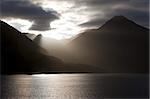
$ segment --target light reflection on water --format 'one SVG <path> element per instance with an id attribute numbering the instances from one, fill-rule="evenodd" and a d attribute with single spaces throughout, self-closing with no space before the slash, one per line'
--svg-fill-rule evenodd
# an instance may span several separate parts
<path id="1" fill-rule="evenodd" d="M 148 97 L 148 76 L 146 75 L 140 75 L 136 74 L 128 75 L 114 74 L 116 75 L 108 74 L 38 74 L 36 75 L 16 75 L 2 76 L 2 99 L 97 99 L 114 97 L 121 98 L 143 98 Z"/>

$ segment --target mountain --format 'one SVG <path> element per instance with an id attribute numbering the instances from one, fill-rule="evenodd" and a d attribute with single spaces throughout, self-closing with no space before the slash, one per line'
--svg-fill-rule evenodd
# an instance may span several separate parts
<path id="1" fill-rule="evenodd" d="M 33 40 L 37 35 L 29 33 L 21 33 L 26 36 L 30 39 Z"/>
<path id="2" fill-rule="evenodd" d="M 104 24 L 103 26 L 97 29 L 95 29 L 89 30 L 81 34 L 76 38 L 69 43 L 70 49 L 72 48 L 72 52 L 78 60 L 77 62 L 80 63 L 98 66 L 105 70 L 107 70 L 110 72 L 140 73 L 144 73 L 148 72 L 149 64 L 149 29 L 143 27 L 130 20 L 123 16 L 115 16 Z"/>
<path id="3" fill-rule="evenodd" d="M 75 55 L 69 56 L 72 54 L 70 52 L 69 54 L 69 49 L 67 49 L 67 45 L 65 41 L 63 40 L 57 40 L 47 37 L 45 37 L 40 34 L 36 36 L 33 40 L 33 42 L 34 42 L 44 49 L 47 55 L 51 55 L 57 57 L 63 61 L 64 63 L 64 65 L 59 66 L 55 66 L 55 71 L 64 72 L 70 72 L 74 73 L 77 72 L 75 73 L 82 72 L 98 72 L 103 73 L 101 72 L 106 72 L 108 71 L 103 70 L 99 67 L 94 66 L 80 63 L 72 62 L 69 61 L 70 56 L 71 58 L 71 60 L 74 56 Z"/>
<path id="4" fill-rule="evenodd" d="M 102 69 L 88 65 L 82 64 L 65 63 L 61 60 L 59 58 L 53 57 L 49 52 L 49 55 L 43 52 L 44 49 L 40 47 L 37 43 L 40 43 L 42 38 L 41 34 L 36 37 L 34 37 L 34 42 L 25 35 L 31 36 L 35 36 L 33 35 L 23 34 L 11 26 L 6 23 L 2 21 L 0 21 L 1 31 L 1 73 L 4 74 L 10 74 L 23 73 L 27 74 L 38 73 L 69 73 L 76 72 L 74 73 L 81 72 L 104 72 Z"/>
<path id="5" fill-rule="evenodd" d="M 51 65 L 58 65 L 62 64 L 62 61 L 59 59 L 52 56 L 46 56 L 39 51 L 43 49 L 41 48 L 33 42 L 20 32 L 14 28 L 2 21 L 0 21 L 1 25 L 1 41 L 2 63 L 2 73 L 13 73 L 30 72 L 36 72 L 40 70 L 41 71 L 48 71 L 52 70 L 50 68 Z"/>

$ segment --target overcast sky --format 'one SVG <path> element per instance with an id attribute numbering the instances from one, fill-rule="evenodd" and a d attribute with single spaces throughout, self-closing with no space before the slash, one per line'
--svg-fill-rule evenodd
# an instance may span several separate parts
<path id="1" fill-rule="evenodd" d="M 46 36 L 52 37 L 58 39 L 68 38 L 73 36 L 79 33 L 84 30 L 92 28 L 97 28 L 101 26 L 105 22 L 114 16 L 121 15 L 122 15 L 145 27 L 149 27 L 149 0 L 1 0 L 0 3 L 1 11 L 0 18 L 4 21 L 8 23 L 13 26 L 19 30 L 23 32 L 37 33 L 41 33 Z"/>

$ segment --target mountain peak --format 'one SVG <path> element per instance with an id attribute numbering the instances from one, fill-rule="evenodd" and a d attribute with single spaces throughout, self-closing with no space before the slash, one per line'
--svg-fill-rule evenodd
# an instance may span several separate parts
<path id="1" fill-rule="evenodd" d="M 125 17 L 120 15 L 121 16 L 116 16 L 112 17 L 108 22 L 107 20 L 106 25 L 107 23 L 112 24 L 119 24 L 119 26 L 122 24 L 129 23 L 127 24 L 132 23 L 134 22 Z"/>
<path id="2" fill-rule="evenodd" d="M 122 20 L 127 19 L 127 18 L 121 15 L 119 16 L 115 16 L 111 19 L 114 20 Z"/>
<path id="3" fill-rule="evenodd" d="M 124 30 L 132 29 L 130 30 L 134 29 L 132 28 L 137 29 L 137 27 L 141 27 L 140 28 L 142 27 L 140 26 L 134 22 L 125 17 L 120 15 L 121 16 L 115 16 L 113 17 L 109 20 L 101 27 L 98 29 L 104 29 L 108 31 L 109 30 L 118 30 L 118 29 L 123 30 L 126 29 Z"/>

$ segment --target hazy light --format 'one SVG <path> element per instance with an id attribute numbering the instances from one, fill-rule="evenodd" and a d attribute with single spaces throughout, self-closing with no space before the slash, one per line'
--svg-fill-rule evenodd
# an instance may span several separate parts
<path id="1" fill-rule="evenodd" d="M 31 76 L 40 77 L 57 77 L 59 75 L 55 74 L 35 74 Z"/>
<path id="2" fill-rule="evenodd" d="M 19 31 L 29 33 L 35 34 L 37 35 L 41 33 L 42 35 L 46 37 L 50 37 L 58 40 L 71 38 L 72 37 L 85 30 L 85 28 L 82 28 L 79 26 L 78 25 L 85 22 L 89 20 L 89 18 L 84 14 L 78 12 L 86 8 L 87 7 L 83 6 L 77 9 L 75 9 L 71 8 L 75 6 L 75 3 L 71 2 L 63 1 L 51 0 L 53 1 L 46 0 L 42 0 L 42 2 L 37 0 L 33 0 L 33 3 L 35 3 L 41 6 L 42 6 L 43 9 L 48 11 L 49 10 L 53 10 L 57 11 L 60 15 L 60 17 L 59 19 L 54 21 L 50 23 L 51 27 L 51 30 L 45 31 L 39 31 L 29 30 L 29 29 L 32 25 L 34 23 L 27 20 L 19 19 L 14 19 L 14 18 L 10 20 L 11 19 L 5 19 L 6 22 L 11 25 L 18 29 Z"/>
<path id="3" fill-rule="evenodd" d="M 77 11 L 71 11 L 72 7 L 76 5 L 75 4 L 70 2 L 64 1 L 49 1 L 45 0 L 45 2 L 42 2 L 41 6 L 45 9 L 47 10 L 51 10 L 53 9 L 57 11 L 61 16 L 60 16 L 59 20 L 54 20 L 56 21 L 51 22 L 51 26 L 52 30 L 48 31 L 45 31 L 43 34 L 43 36 L 54 38 L 58 40 L 64 39 L 71 38 L 71 37 L 76 35 L 84 30 L 85 30 L 85 29 L 78 26 L 78 24 L 85 23 L 83 22 L 88 21 L 88 18 L 84 16 L 86 15 L 82 15 Z"/>
<path id="4" fill-rule="evenodd" d="M 13 26 L 17 29 L 22 32 L 28 32 L 28 30 L 32 25 L 34 23 L 24 19 L 18 19 L 10 18 L 8 19 L 3 19 L 1 20 L 11 25 L 12 26 Z"/>

